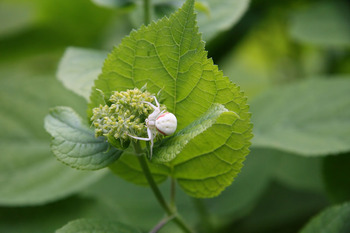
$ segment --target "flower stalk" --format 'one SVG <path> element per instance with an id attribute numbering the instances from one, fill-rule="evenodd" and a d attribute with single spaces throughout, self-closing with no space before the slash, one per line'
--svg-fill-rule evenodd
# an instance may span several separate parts
<path id="1" fill-rule="evenodd" d="M 168 205 L 159 189 L 151 173 L 146 160 L 145 155 L 138 141 L 135 142 L 133 141 L 134 150 L 138 158 L 140 165 L 145 176 L 157 200 L 168 216 L 169 217 L 173 216 L 174 221 L 184 232 L 189 233 L 193 233 L 189 226 L 186 225 L 186 224 L 176 211 L 175 208 L 172 208 Z"/>

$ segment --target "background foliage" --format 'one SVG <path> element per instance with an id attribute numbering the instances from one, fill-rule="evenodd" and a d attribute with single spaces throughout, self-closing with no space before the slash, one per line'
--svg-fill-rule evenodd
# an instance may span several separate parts
<path id="1" fill-rule="evenodd" d="M 225 74 L 246 92 L 253 116 L 255 137 L 244 167 L 235 182 L 216 198 L 204 200 L 209 214 L 198 215 L 196 211 L 204 206 L 178 191 L 179 210 L 190 223 L 198 226 L 200 232 L 210 231 L 210 226 L 199 225 L 199 219 L 206 219 L 219 232 L 298 232 L 314 217 L 301 232 L 312 232 L 318 229 L 328 229 L 327 222 L 332 221 L 332 216 L 340 216 L 337 229 L 331 229 L 327 232 L 342 232 L 350 230 L 344 219 L 349 215 L 350 183 L 348 176 L 350 135 L 350 21 L 347 13 L 350 7 L 346 0 L 328 1 L 301 0 L 297 1 L 279 1 L 207 0 L 197 7 L 199 24 L 209 55 Z M 70 83 L 56 81 L 56 69 L 62 56 L 68 59 L 68 63 L 81 62 L 74 57 L 94 48 L 95 60 L 86 57 L 86 62 L 92 62 L 89 70 L 64 70 L 64 59 L 60 64 L 58 77 L 79 72 L 90 81 L 100 72 L 94 61 L 103 61 L 105 54 L 99 50 L 110 51 L 131 29 L 140 27 L 142 6 L 139 1 L 107 1 L 101 0 L 87 1 L 5 0 L 0 3 L 0 173 L 0 232 L 51 232 L 76 219 L 96 217 L 107 220 L 116 220 L 131 224 L 138 222 L 138 227 L 144 230 L 150 229 L 163 215 L 149 189 L 125 182 L 106 171 L 86 172 L 76 171 L 57 162 L 49 148 L 50 139 L 43 127 L 43 120 L 49 108 L 58 105 L 71 106 L 83 117 L 87 108 L 84 98 L 75 95 L 62 86 L 69 87 Z M 173 11 L 184 1 L 154 0 L 154 20 Z M 176 232 L 177 228 L 170 223 L 163 232 Z M 160 186 L 166 193 L 169 184 L 165 183 Z M 90 84 L 82 84 L 82 90 Z"/>

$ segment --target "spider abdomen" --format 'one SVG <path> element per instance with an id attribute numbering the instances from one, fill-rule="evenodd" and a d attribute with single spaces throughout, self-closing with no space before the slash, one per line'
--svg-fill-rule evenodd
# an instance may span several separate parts
<path id="1" fill-rule="evenodd" d="M 157 130 L 162 134 L 168 136 L 166 135 L 170 135 L 174 133 L 177 127 L 177 120 L 174 114 L 167 112 L 165 112 L 157 117 L 155 124 Z"/>

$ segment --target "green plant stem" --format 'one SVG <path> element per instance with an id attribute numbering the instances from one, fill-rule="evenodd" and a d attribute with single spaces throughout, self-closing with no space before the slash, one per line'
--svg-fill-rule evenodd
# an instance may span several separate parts
<path id="1" fill-rule="evenodd" d="M 157 200 L 169 216 L 173 214 L 171 209 L 166 202 L 157 185 L 153 178 L 152 174 L 151 173 L 147 164 L 147 162 L 142 149 L 140 146 L 139 142 L 137 141 L 138 142 L 133 142 L 135 152 L 136 152 L 140 165 L 147 180 Z"/>
<path id="2" fill-rule="evenodd" d="M 134 149 L 136 154 L 137 154 L 138 159 L 143 172 L 152 190 L 157 200 L 161 206 L 165 211 L 169 217 L 174 215 L 174 221 L 184 232 L 189 233 L 193 233 L 193 232 L 186 224 L 174 209 L 170 208 L 160 191 L 149 169 L 145 156 L 141 147 L 138 141 L 137 142 L 133 142 Z"/>
<path id="3" fill-rule="evenodd" d="M 151 0 L 144 0 L 144 21 L 145 25 L 148 25 L 150 23 L 151 19 Z"/>
<path id="4" fill-rule="evenodd" d="M 168 216 L 160 221 L 149 233 L 156 233 L 170 221 L 175 217 L 174 215 L 172 216 Z"/>

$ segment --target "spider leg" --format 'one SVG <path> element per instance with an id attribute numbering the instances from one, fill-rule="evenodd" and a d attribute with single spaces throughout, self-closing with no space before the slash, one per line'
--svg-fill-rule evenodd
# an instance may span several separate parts
<path id="1" fill-rule="evenodd" d="M 141 102 L 146 103 L 149 105 L 154 109 L 157 109 L 158 108 L 159 110 L 160 106 L 160 105 L 156 97 L 154 96 L 152 96 L 154 99 L 156 103 L 156 106 L 149 102 L 143 101 Z"/>
<path id="2" fill-rule="evenodd" d="M 154 141 L 153 143 L 154 135 L 151 129 L 147 128 L 147 130 L 148 138 L 139 137 L 131 135 L 128 134 L 129 137 L 133 138 L 138 140 L 149 141 L 151 142 L 150 151 L 150 159 L 152 158 L 153 150 Z"/>
<path id="3" fill-rule="evenodd" d="M 139 137 L 131 135 L 128 134 L 128 136 L 138 140 L 148 141 L 153 140 L 151 138 L 147 138 Z"/>
<path id="4" fill-rule="evenodd" d="M 158 108 L 160 107 L 160 105 L 156 97 L 154 96 L 152 96 L 154 99 Z"/>
<path id="5" fill-rule="evenodd" d="M 154 109 L 157 109 L 157 107 L 151 103 L 150 102 L 142 101 L 140 102 L 145 103 L 149 105 Z"/>
<path id="6" fill-rule="evenodd" d="M 151 144 L 150 147 L 150 159 L 152 159 L 153 149 L 154 141 L 153 143 L 154 135 L 151 129 L 147 128 L 148 138 L 149 136 Z"/>

